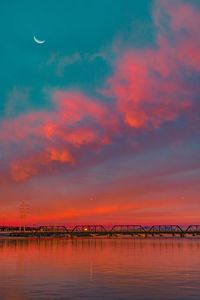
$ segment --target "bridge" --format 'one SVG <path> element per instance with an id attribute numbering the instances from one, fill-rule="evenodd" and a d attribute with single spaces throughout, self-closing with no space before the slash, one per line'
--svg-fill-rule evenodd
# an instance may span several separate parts
<path id="1" fill-rule="evenodd" d="M 154 225 L 150 226 L 138 225 L 127 225 L 121 224 L 110 226 L 86 224 L 87 225 L 76 225 L 72 227 L 58 225 L 56 226 L 28 226 L 24 227 L 16 226 L 0 226 L 0 236 L 21 237 L 49 237 L 53 236 L 57 237 L 61 236 L 68 237 L 101 237 L 105 236 L 110 237 L 118 237 L 122 236 L 133 237 L 165 237 L 169 236 L 173 237 L 200 236 L 200 225 L 191 225 L 187 226 L 175 225 Z"/>

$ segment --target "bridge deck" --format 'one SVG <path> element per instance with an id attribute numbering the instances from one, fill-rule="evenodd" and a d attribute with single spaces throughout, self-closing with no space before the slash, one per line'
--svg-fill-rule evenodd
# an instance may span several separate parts
<path id="1" fill-rule="evenodd" d="M 179 237 L 188 236 L 196 236 L 200 235 L 200 225 L 191 225 L 187 226 L 173 225 L 155 225 L 151 226 L 135 225 L 115 225 L 111 227 L 106 226 L 102 225 L 94 225 L 91 224 L 87 225 L 77 225 L 72 228 L 65 226 L 27 226 L 24 228 L 17 226 L 0 226 L 0 235 L 3 236 L 106 236 L 116 236 L 120 235 L 139 236 L 169 236 L 181 236 Z"/>

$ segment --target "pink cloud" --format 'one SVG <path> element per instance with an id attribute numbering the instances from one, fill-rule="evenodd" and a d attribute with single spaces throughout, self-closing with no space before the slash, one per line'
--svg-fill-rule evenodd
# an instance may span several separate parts
<path id="1" fill-rule="evenodd" d="M 122 113 L 123 117 L 125 123 L 132 127 L 138 128 L 143 127 L 153 128 L 158 127 L 165 121 L 172 121 L 190 108 L 191 104 L 190 99 L 187 99 L 184 94 L 184 87 L 178 82 L 171 82 L 170 76 L 173 71 L 169 66 L 165 69 L 165 61 L 163 64 L 159 64 L 159 60 L 163 61 L 162 55 L 162 49 L 157 50 L 147 50 L 139 52 L 127 50 L 117 63 L 114 75 L 108 79 L 108 89 L 107 93 L 115 97 L 117 104 L 117 110 Z M 159 67 L 155 65 L 158 60 Z M 166 76 L 167 72 L 170 75 Z"/>
<path id="2" fill-rule="evenodd" d="M 200 12 L 193 7 L 180 1 L 157 1 L 154 12 L 154 20 L 158 30 L 157 41 L 157 47 L 137 50 L 131 49 L 125 49 L 120 57 L 114 65 L 114 73 L 107 81 L 107 87 L 106 94 L 115 97 L 118 111 L 122 113 L 124 122 L 130 126 L 136 128 L 146 127 L 151 128 L 159 127 L 164 122 L 176 120 L 180 115 L 188 112 L 192 106 L 194 98 L 197 92 L 197 87 L 191 87 L 184 77 L 184 73 L 190 72 L 190 75 L 200 69 L 200 41 L 198 29 L 200 25 Z M 169 28 L 163 28 L 162 22 L 166 15 L 170 18 Z"/>
<path id="3" fill-rule="evenodd" d="M 24 181 L 34 176 L 59 169 L 60 164 L 67 166 L 76 167 L 81 163 L 81 157 L 88 157 L 88 150 L 104 149 L 109 145 L 115 145 L 114 141 L 126 135 L 126 139 L 132 143 L 135 136 L 140 134 L 141 130 L 151 132 L 169 122 L 174 122 L 179 118 L 188 116 L 194 109 L 194 99 L 199 88 L 188 83 L 184 76 L 183 69 L 192 74 L 200 69 L 200 39 L 198 31 L 200 20 L 200 13 L 191 6 L 180 2 L 176 2 L 176 7 L 174 11 L 174 2 L 168 1 L 159 1 L 154 11 L 154 21 L 157 27 L 157 47 L 138 50 L 124 47 L 123 53 L 117 58 L 113 66 L 113 73 L 106 81 L 105 86 L 102 90 L 102 94 L 111 98 L 110 103 L 87 95 L 80 91 L 63 91 L 57 90 L 51 93 L 54 109 L 50 111 L 34 112 L 23 114 L 15 118 L 1 121 L 0 128 L 0 146 L 6 158 L 8 177 L 17 182 Z M 169 27 L 164 33 L 161 22 L 163 14 L 167 14 L 170 18 Z"/>
<path id="4" fill-rule="evenodd" d="M 52 171 L 56 169 L 53 167 L 53 163 L 69 164 L 73 164 L 74 163 L 74 159 L 70 152 L 65 148 L 66 149 L 50 148 L 46 148 L 40 153 L 30 155 L 30 154 L 26 157 L 25 157 L 12 161 L 10 166 L 12 178 L 17 182 L 24 181 L 31 177 L 36 175 L 43 171 L 44 172 L 45 170 Z"/>

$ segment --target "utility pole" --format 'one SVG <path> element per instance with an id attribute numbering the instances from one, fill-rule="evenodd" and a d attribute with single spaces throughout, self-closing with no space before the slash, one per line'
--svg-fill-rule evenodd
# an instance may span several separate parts
<path id="1" fill-rule="evenodd" d="M 22 232 L 22 228 L 25 232 L 26 227 L 25 229 L 26 224 L 27 216 L 29 212 L 29 209 L 28 204 L 23 201 L 22 201 L 19 206 L 19 210 L 20 224 L 20 229 Z"/>

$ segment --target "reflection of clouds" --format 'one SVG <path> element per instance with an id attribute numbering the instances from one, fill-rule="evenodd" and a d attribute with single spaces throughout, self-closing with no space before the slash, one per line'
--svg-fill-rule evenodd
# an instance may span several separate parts
<path id="1" fill-rule="evenodd" d="M 93 275 L 93 261 L 90 261 L 90 275 L 89 280 L 92 282 L 94 280 Z"/>
<path id="2" fill-rule="evenodd" d="M 23 284 L 22 286 L 18 287 L 20 286 L 18 286 L 13 287 L 12 285 L 12 289 L 8 287 L 8 289 L 7 287 L 4 293 L 5 297 L 1 299 L 6 300 L 25 300 L 29 299 L 26 297 L 28 296 L 25 291 Z"/>
<path id="3" fill-rule="evenodd" d="M 63 238 L 59 239 L 47 239 L 30 240 L 22 239 L 8 239 L 0 240 L 0 294 L 4 290 L 5 300 L 25 300 L 34 298 L 50 299 L 55 292 L 61 298 L 69 294 L 69 299 L 75 299 L 75 297 L 84 291 L 85 295 L 91 295 L 90 299 L 95 299 L 92 295 L 100 288 L 109 293 L 109 291 L 116 292 L 119 299 L 124 299 L 121 295 L 125 292 L 129 291 L 133 294 L 138 288 L 140 291 L 144 284 L 149 285 L 148 279 L 155 280 L 161 277 L 160 288 L 166 286 L 166 279 L 169 284 L 176 282 L 179 274 L 183 273 L 178 280 L 192 280 L 194 273 L 198 271 L 199 265 L 199 256 L 200 240 L 176 239 L 105 239 L 67 239 Z M 187 282 L 188 287 L 192 282 Z M 76 289 L 78 285 L 81 289 Z M 187 275 L 191 273 L 191 277 Z"/>

